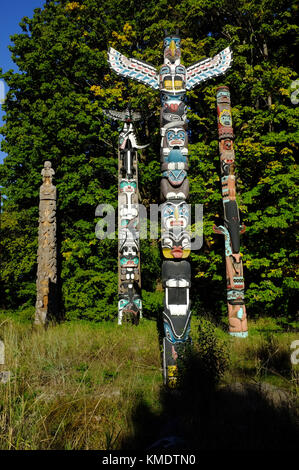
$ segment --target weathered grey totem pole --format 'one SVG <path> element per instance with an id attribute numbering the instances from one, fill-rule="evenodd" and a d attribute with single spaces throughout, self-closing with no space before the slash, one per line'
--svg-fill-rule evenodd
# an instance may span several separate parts
<path id="1" fill-rule="evenodd" d="M 119 295 L 118 310 L 118 324 L 120 325 L 124 321 L 129 321 L 134 324 L 138 324 L 139 320 L 142 315 L 141 287 L 140 252 L 138 186 L 138 156 L 137 149 L 145 148 L 147 145 L 142 146 L 138 145 L 134 131 L 133 122 L 139 121 L 142 117 L 140 113 L 132 112 L 129 107 L 126 111 L 102 110 L 107 117 L 124 122 L 123 127 L 119 135 L 118 154 L 118 264 L 118 291 Z"/>
<path id="2" fill-rule="evenodd" d="M 240 224 L 240 220 L 238 207 L 236 199 L 235 169 L 235 156 L 233 142 L 234 137 L 232 123 L 230 95 L 228 87 L 223 86 L 218 88 L 217 93 L 217 104 L 218 126 L 219 143 L 221 174 L 222 192 L 224 212 L 224 225 L 214 226 L 214 232 L 223 234 L 225 238 L 226 275 L 227 279 L 227 297 L 229 324 L 229 331 L 232 336 L 245 337 L 248 335 L 247 326 L 246 311 L 244 301 L 244 284 L 242 258 L 240 252 L 240 233 L 245 232 L 245 226 Z"/>
<path id="3" fill-rule="evenodd" d="M 162 176 L 160 189 L 162 206 L 161 211 L 161 228 L 162 250 L 165 260 L 162 265 L 162 281 L 165 289 L 164 310 L 163 315 L 165 336 L 163 341 L 164 351 L 163 358 L 164 380 L 170 387 L 175 386 L 177 379 L 177 359 L 182 353 L 189 338 L 191 313 L 189 293 L 191 278 L 190 263 L 185 259 L 190 255 L 191 241 L 188 229 L 190 222 L 190 215 L 189 208 L 186 202 L 189 192 L 189 183 L 187 178 L 188 164 L 188 145 L 186 111 L 186 92 L 202 82 L 226 72 L 231 65 L 232 59 L 230 48 L 225 49 L 214 57 L 200 61 L 187 68 L 180 63 L 181 53 L 180 45 L 181 41 L 178 35 L 170 35 L 166 33 L 164 41 L 164 62 L 159 71 L 154 67 L 136 59 L 129 59 L 112 48 L 109 49 L 108 58 L 110 66 L 114 71 L 122 76 L 137 80 L 155 89 L 160 89 L 161 103 L 160 123 L 161 141 L 161 149 L 160 153 Z"/>
<path id="4" fill-rule="evenodd" d="M 46 161 L 41 172 L 43 179 L 43 183 L 40 188 L 39 221 L 38 246 L 37 260 L 38 264 L 36 285 L 37 287 L 37 294 L 35 320 L 35 325 L 45 325 L 49 319 L 49 316 L 54 313 L 56 302 L 56 287 L 57 279 L 56 260 L 57 256 L 56 235 L 56 187 L 52 184 L 52 180 L 55 173 L 51 166 L 51 161 Z"/>

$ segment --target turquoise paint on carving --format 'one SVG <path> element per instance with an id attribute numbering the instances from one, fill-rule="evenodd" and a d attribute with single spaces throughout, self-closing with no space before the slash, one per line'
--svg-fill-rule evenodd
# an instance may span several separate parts
<path id="1" fill-rule="evenodd" d="M 244 337 L 248 337 L 248 331 L 244 332 L 230 332 L 228 333 L 232 336 L 246 338 Z"/>
<path id="2" fill-rule="evenodd" d="M 241 320 L 242 320 L 243 314 L 243 308 L 241 307 L 238 312 L 237 315 L 237 317 Z"/>

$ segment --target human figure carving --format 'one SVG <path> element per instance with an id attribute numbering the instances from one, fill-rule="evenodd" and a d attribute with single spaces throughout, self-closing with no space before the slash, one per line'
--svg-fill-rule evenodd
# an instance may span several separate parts
<path id="1" fill-rule="evenodd" d="M 50 161 L 46 161 L 41 172 L 43 179 L 43 183 L 40 188 L 39 221 L 38 244 L 37 262 L 38 262 L 36 287 L 37 285 L 37 293 L 35 319 L 35 325 L 45 325 L 49 321 L 50 314 L 54 314 L 52 308 L 56 303 L 57 265 L 56 223 L 56 188 L 52 182 L 53 177 L 55 174 Z"/>

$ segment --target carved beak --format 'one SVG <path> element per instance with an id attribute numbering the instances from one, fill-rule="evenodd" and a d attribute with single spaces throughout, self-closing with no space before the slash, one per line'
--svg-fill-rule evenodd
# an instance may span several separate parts
<path id="1" fill-rule="evenodd" d="M 174 41 L 175 40 L 172 40 L 169 47 L 171 52 L 171 56 L 174 58 L 175 57 L 176 45 Z"/>

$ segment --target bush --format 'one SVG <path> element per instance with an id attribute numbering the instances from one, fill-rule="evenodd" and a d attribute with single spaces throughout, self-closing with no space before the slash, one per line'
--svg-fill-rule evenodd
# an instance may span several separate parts
<path id="1" fill-rule="evenodd" d="M 225 342 L 216 335 L 216 327 L 208 320 L 202 318 L 199 320 L 197 344 L 194 345 L 190 342 L 187 346 L 184 355 L 179 361 L 179 382 L 181 387 L 186 388 L 197 389 L 196 393 L 205 393 L 205 389 L 209 393 L 213 390 L 229 365 L 229 353 Z"/>

